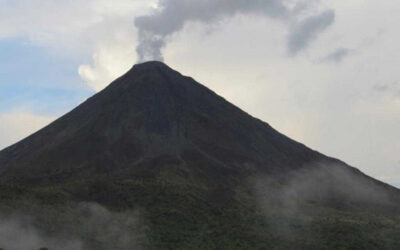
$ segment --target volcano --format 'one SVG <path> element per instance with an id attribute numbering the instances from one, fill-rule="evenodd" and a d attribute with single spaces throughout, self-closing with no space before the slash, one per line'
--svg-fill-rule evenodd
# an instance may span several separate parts
<path id="1" fill-rule="evenodd" d="M 249 115 L 191 78 L 182 75 L 160 62 L 148 62 L 136 65 L 106 88 L 48 126 L 0 152 L 1 205 L 18 209 L 21 200 L 33 200 L 42 206 L 59 208 L 70 202 L 95 202 L 113 211 L 140 209 L 146 228 L 146 240 L 140 243 L 140 248 L 151 249 L 396 249 L 400 248 L 394 236 L 400 232 L 397 226 L 400 204 L 400 191 L 370 177 L 340 161 L 308 148 L 278 132 L 266 123 Z M 93 241 L 83 237 L 86 249 L 109 249 L 99 239 L 93 248 Z M 43 229 L 56 235 L 58 229 L 48 225 L 56 222 L 39 222 Z M 76 234 L 76 230 L 68 233 Z"/>
<path id="2" fill-rule="evenodd" d="M 59 181 L 74 175 L 75 171 L 79 173 L 95 171 L 114 173 L 128 171 L 144 178 L 151 177 L 172 162 L 180 167 L 181 173 L 189 178 L 209 178 L 209 184 L 214 184 L 222 180 L 234 179 L 238 176 L 253 174 L 258 171 L 266 172 L 280 172 L 298 168 L 305 164 L 327 158 L 280 134 L 267 124 L 250 116 L 189 77 L 184 77 L 161 62 L 149 62 L 135 66 L 127 73 L 112 83 L 107 88 L 49 126 L 17 144 L 3 151 L 0 160 L 2 177 L 13 178 L 17 181 Z"/>

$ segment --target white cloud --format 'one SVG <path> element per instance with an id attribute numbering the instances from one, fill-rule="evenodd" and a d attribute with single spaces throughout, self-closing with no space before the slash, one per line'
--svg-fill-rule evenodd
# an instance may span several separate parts
<path id="1" fill-rule="evenodd" d="M 65 56 L 85 57 L 91 56 L 94 62 L 84 63 L 77 69 L 82 78 L 96 91 L 100 90 L 112 80 L 123 73 L 137 61 L 135 51 L 136 31 L 133 24 L 134 16 L 142 14 L 152 8 L 154 1 L 144 0 L 116 0 L 111 2 L 104 0 L 61 0 L 57 1 L 45 0 L 0 0 L 0 38 L 13 37 L 23 37 L 37 45 L 47 47 L 55 53 Z"/>
<path id="2" fill-rule="evenodd" d="M 116 78 L 120 76 L 128 70 L 137 60 L 135 51 L 133 46 L 131 40 L 127 40 L 128 44 L 124 43 L 108 44 L 103 44 L 99 45 L 93 56 L 93 64 L 81 64 L 78 70 L 79 74 L 85 81 L 90 87 L 96 91 L 100 91 Z"/>
<path id="3" fill-rule="evenodd" d="M 141 0 L 129 1 L 131 0 L 116 0 L 111 2 L 103 0 L 60 0 L 56 1 L 46 0 L 0 0 L 1 9 L 0 10 L 0 38 L 9 37 L 26 37 L 37 44 L 44 45 L 64 50 L 68 48 L 84 50 L 93 46 L 98 38 L 108 38 L 113 36 L 114 29 L 118 29 L 118 26 L 110 27 L 103 27 L 103 30 L 99 29 L 99 25 L 112 22 L 116 19 L 127 18 L 133 22 L 133 15 L 142 13 L 151 6 L 149 1 Z M 105 33 L 109 35 L 104 37 Z"/>
<path id="4" fill-rule="evenodd" d="M 80 75 L 90 87 L 96 91 L 100 91 L 112 81 L 127 71 L 137 60 L 134 43 L 135 39 L 135 33 L 132 29 L 131 23 L 127 22 L 121 22 L 115 25 L 120 28 L 118 30 L 114 30 L 114 35 L 112 39 L 105 40 L 100 40 L 93 50 L 93 64 L 83 64 L 79 67 L 78 71 Z"/>
<path id="5" fill-rule="evenodd" d="M 41 115 L 37 115 L 25 110 L 21 109 L 5 113 L 0 113 L 0 150 L 5 147 L 9 146 L 14 143 L 26 137 L 40 129 L 55 119 L 54 117 L 47 116 Z"/>

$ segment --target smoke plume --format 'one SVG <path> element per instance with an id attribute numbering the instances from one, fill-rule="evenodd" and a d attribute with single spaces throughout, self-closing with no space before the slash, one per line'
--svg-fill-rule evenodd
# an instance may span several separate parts
<path id="1" fill-rule="evenodd" d="M 332 24 L 334 16 L 333 9 L 326 12 L 314 14 L 307 18 L 305 23 L 299 19 L 301 15 L 312 3 L 306 3 L 301 1 L 277 0 L 174 0 L 160 0 L 158 6 L 151 14 L 144 16 L 140 16 L 135 19 L 135 24 L 138 29 L 139 42 L 137 47 L 137 51 L 140 62 L 151 60 L 156 60 L 163 61 L 162 49 L 166 46 L 168 38 L 173 34 L 182 30 L 185 25 L 190 22 L 199 22 L 205 24 L 212 24 L 224 19 L 233 17 L 238 14 L 247 15 L 255 15 L 274 19 L 289 24 L 289 33 L 293 32 L 295 34 L 289 36 L 290 41 L 288 45 L 291 53 L 293 53 L 306 48 L 310 41 L 313 39 L 328 26 Z M 323 21 L 320 25 L 313 22 Z"/>

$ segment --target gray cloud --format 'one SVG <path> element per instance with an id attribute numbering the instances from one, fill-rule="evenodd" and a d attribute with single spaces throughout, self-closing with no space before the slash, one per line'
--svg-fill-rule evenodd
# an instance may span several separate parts
<path id="1" fill-rule="evenodd" d="M 324 62 L 328 62 L 341 63 L 343 60 L 354 52 L 352 49 L 344 48 L 339 48 L 334 51 L 326 56 L 321 60 Z"/>
<path id="2" fill-rule="evenodd" d="M 375 85 L 372 87 L 373 91 L 378 92 L 385 92 L 389 90 L 390 88 L 390 86 L 388 85 L 376 84 L 378 85 Z"/>
<path id="3" fill-rule="evenodd" d="M 306 2 L 300 2 L 290 8 L 284 3 L 287 1 L 273 0 L 204 0 L 200 1 L 188 0 L 160 0 L 158 8 L 152 14 L 144 16 L 140 16 L 135 19 L 135 24 L 138 29 L 139 43 L 137 47 L 137 51 L 139 56 L 139 61 L 156 60 L 163 61 L 162 49 L 166 46 L 167 38 L 183 29 L 184 25 L 189 22 L 200 22 L 206 24 L 216 23 L 222 19 L 232 17 L 239 14 L 249 15 L 256 15 L 275 19 L 287 23 L 296 23 L 297 15 L 303 10 L 307 8 Z M 292 52 L 296 52 L 304 48 L 333 22 L 334 16 L 333 9 L 319 15 L 313 16 L 305 20 L 294 26 L 293 34 L 290 35 L 289 50 Z"/>
<path id="4" fill-rule="evenodd" d="M 292 30 L 289 35 L 288 40 L 288 49 L 290 54 L 293 55 L 297 54 L 300 51 L 307 48 L 311 42 L 311 41 L 315 39 L 324 31 L 331 25 L 333 24 L 335 17 L 335 12 L 332 10 L 328 10 L 320 14 L 309 17 L 300 22 L 293 26 Z"/>
<path id="5" fill-rule="evenodd" d="M 372 87 L 372 91 L 375 92 L 383 94 L 387 94 L 391 95 L 395 98 L 400 98 L 400 83 L 398 82 L 391 82 L 393 83 L 383 84 L 377 84 Z"/>

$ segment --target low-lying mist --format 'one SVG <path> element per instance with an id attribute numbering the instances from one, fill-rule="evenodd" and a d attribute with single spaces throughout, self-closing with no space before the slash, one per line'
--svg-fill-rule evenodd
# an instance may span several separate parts
<path id="1" fill-rule="evenodd" d="M 293 171 L 283 176 L 273 177 L 259 177 L 255 183 L 255 197 L 258 211 L 262 215 L 259 223 L 267 226 L 274 233 L 275 237 L 299 244 L 312 245 L 320 245 L 324 240 L 331 245 L 326 249 L 339 248 L 343 245 L 334 245 L 353 240 L 352 244 L 366 247 L 361 249 L 369 249 L 371 242 L 378 242 L 385 238 L 389 232 L 396 231 L 395 226 L 397 222 L 393 220 L 399 212 L 398 200 L 392 187 L 376 181 L 366 176 L 357 170 L 340 164 L 323 164 L 319 163 Z M 365 239 L 373 240 L 368 243 Z"/>
<path id="2" fill-rule="evenodd" d="M 256 182 L 256 192 L 260 199 L 265 203 L 272 204 L 274 203 L 284 209 L 295 210 L 299 202 L 313 202 L 328 205 L 339 208 L 351 208 L 352 204 L 358 204 L 380 206 L 387 206 L 391 204 L 391 199 L 388 194 L 390 187 L 380 183 L 364 175 L 356 169 L 339 165 L 332 165 L 316 164 L 291 172 L 284 176 L 259 178 Z"/>
<path id="3" fill-rule="evenodd" d="M 112 212 L 104 207 L 96 203 L 79 203 L 73 204 L 60 208 L 48 207 L 30 202 L 24 201 L 25 208 L 19 208 L 13 211 L 3 211 L 0 217 L 0 248 L 11 250 L 37 249 L 44 247 L 53 250 L 108 249 L 141 249 L 141 242 L 145 242 L 145 237 L 144 233 L 141 229 L 143 225 L 138 212 Z"/>

